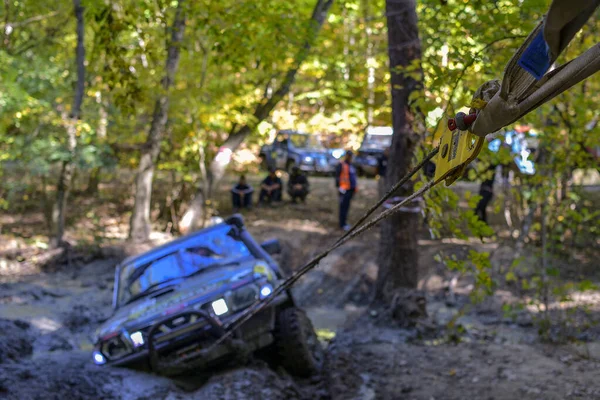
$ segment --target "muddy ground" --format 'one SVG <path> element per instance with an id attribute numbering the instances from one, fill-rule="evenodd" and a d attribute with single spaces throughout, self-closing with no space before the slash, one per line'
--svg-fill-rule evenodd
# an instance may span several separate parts
<path id="1" fill-rule="evenodd" d="M 518 301 L 516 293 L 506 286 L 481 303 L 472 304 L 468 296 L 474 284 L 468 276 L 455 275 L 433 259 L 441 251 L 461 257 L 471 249 L 491 252 L 494 268 L 500 270 L 513 260 L 515 250 L 507 240 L 488 241 L 447 239 L 431 240 L 425 225 L 419 229 L 421 286 L 427 297 L 427 316 L 412 328 L 400 327 L 390 318 L 389 310 L 369 306 L 377 268 L 374 261 L 378 236 L 377 229 L 335 251 L 315 270 L 300 281 L 294 293 L 308 313 L 328 350 L 322 375 L 305 380 L 294 379 L 282 369 L 273 369 L 261 360 L 253 360 L 247 365 L 172 380 L 119 368 L 95 367 L 91 362 L 91 336 L 98 325 L 109 316 L 114 267 L 124 256 L 142 251 L 149 246 L 129 246 L 123 240 L 127 218 L 100 200 L 93 213 L 73 222 L 67 238 L 75 246 L 65 254 L 49 254 L 35 228 L 42 218 L 32 213 L 21 215 L 1 215 L 0 260 L 0 398 L 15 399 L 342 399 L 600 399 L 600 329 L 597 324 L 600 301 L 600 292 L 575 293 L 572 302 L 556 310 L 558 317 L 575 305 L 586 305 L 586 314 L 572 313 L 573 317 L 553 330 L 556 339 L 568 332 L 571 340 L 552 345 L 539 339 L 536 312 L 526 309 L 508 317 L 502 305 Z M 314 178 L 312 194 L 307 204 L 281 206 L 244 212 L 248 228 L 258 240 L 280 238 L 285 248 L 279 258 L 284 268 L 293 269 L 340 236 L 335 226 L 337 206 L 329 178 Z M 364 180 L 352 209 L 351 220 L 376 196 L 376 181 Z M 589 254 L 575 267 L 572 260 L 561 263 L 586 274 L 586 279 L 599 283 L 597 264 Z M 80 232 L 91 232 L 102 241 L 84 246 Z M 504 221 L 499 214 L 491 219 L 500 236 Z M 170 235 L 155 233 L 155 243 L 170 239 Z M 219 206 L 225 215 L 229 211 L 225 198 Z M 463 183 L 457 190 L 477 190 Z M 525 249 L 520 251 L 532 260 L 532 253 Z"/>

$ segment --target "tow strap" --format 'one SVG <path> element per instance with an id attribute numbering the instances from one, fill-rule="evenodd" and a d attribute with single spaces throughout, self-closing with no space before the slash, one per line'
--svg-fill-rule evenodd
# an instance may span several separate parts
<path id="1" fill-rule="evenodd" d="M 554 66 L 555 61 L 600 4 L 600 0 L 554 0 L 545 18 L 532 32 L 507 64 L 501 85 L 491 99 L 482 99 L 488 103 L 479 109 L 475 107 L 470 111 L 477 113 L 476 121 L 470 126 L 469 131 L 478 136 L 483 137 L 513 123 L 522 117 L 583 80 L 600 70 L 600 44 L 598 43 L 576 58 L 558 67 Z"/>
<path id="2" fill-rule="evenodd" d="M 485 135 L 499 131 L 573 86 L 600 70 L 600 44 L 597 43 L 581 55 L 561 66 L 555 67 L 554 63 L 558 57 L 600 4 L 600 0 L 554 0 L 546 16 L 531 33 L 507 64 L 502 82 L 495 80 L 484 83 L 474 94 L 469 115 L 459 113 L 448 122 L 448 128 L 441 137 L 439 154 L 436 160 L 435 184 L 443 179 L 448 187 L 464 173 L 468 164 L 476 158 L 483 147 Z"/>

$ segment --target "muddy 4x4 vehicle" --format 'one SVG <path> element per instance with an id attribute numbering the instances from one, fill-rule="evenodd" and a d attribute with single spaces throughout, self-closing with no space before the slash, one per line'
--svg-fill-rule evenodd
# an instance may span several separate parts
<path id="1" fill-rule="evenodd" d="M 201 369 L 245 356 L 259 349 L 295 375 L 307 376 L 319 370 L 322 359 L 322 350 L 310 321 L 302 310 L 297 307 L 290 292 L 283 292 L 266 308 L 234 332 L 233 338 L 216 347 L 208 349 L 223 333 L 223 327 L 257 300 L 272 295 L 274 288 L 283 277 L 280 268 L 270 255 L 281 251 L 276 239 L 259 245 L 246 230 L 241 216 L 235 215 L 224 222 L 183 237 L 140 255 L 125 260 L 116 269 L 113 299 L 114 315 L 99 328 L 93 354 L 93 361 L 100 366 L 106 364 L 152 370 L 165 375 L 176 375 L 192 369 Z"/>

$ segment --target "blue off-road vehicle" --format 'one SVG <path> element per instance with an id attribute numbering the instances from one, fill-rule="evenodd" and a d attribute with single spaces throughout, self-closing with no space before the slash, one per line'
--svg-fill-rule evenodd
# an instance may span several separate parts
<path id="1" fill-rule="evenodd" d="M 266 308 L 234 332 L 233 338 L 217 346 L 211 346 L 224 332 L 224 326 L 256 301 L 272 295 L 274 288 L 283 277 L 282 271 L 270 255 L 280 252 L 279 242 L 272 240 L 259 245 L 244 227 L 242 216 L 234 215 L 224 222 L 185 236 L 145 253 L 125 260 L 116 269 L 113 299 L 114 314 L 98 329 L 93 356 L 94 363 L 149 369 L 165 375 L 175 375 L 191 370 L 205 369 L 216 364 L 243 358 L 259 349 L 295 375 L 307 376 L 319 370 L 322 359 L 322 350 L 310 321 L 303 311 L 297 307 L 290 292 L 283 292 Z"/>
<path id="2" fill-rule="evenodd" d="M 317 136 L 290 130 L 283 130 L 278 132 L 273 143 L 263 145 L 260 150 L 259 157 L 261 160 L 261 164 L 265 169 L 272 168 L 291 172 L 293 167 L 297 167 L 305 173 L 330 175 L 334 173 L 338 160 L 332 152 L 325 148 Z"/>

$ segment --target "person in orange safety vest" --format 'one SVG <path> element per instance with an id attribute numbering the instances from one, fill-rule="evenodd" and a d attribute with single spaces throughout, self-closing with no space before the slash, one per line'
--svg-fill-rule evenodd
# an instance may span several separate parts
<path id="1" fill-rule="evenodd" d="M 339 195 L 339 227 L 342 229 L 347 231 L 350 227 L 347 223 L 347 218 L 352 198 L 357 189 L 357 176 L 355 167 L 352 164 L 353 153 L 351 151 L 347 151 L 342 162 L 340 162 L 336 168 L 335 177 L 336 185 Z"/>

